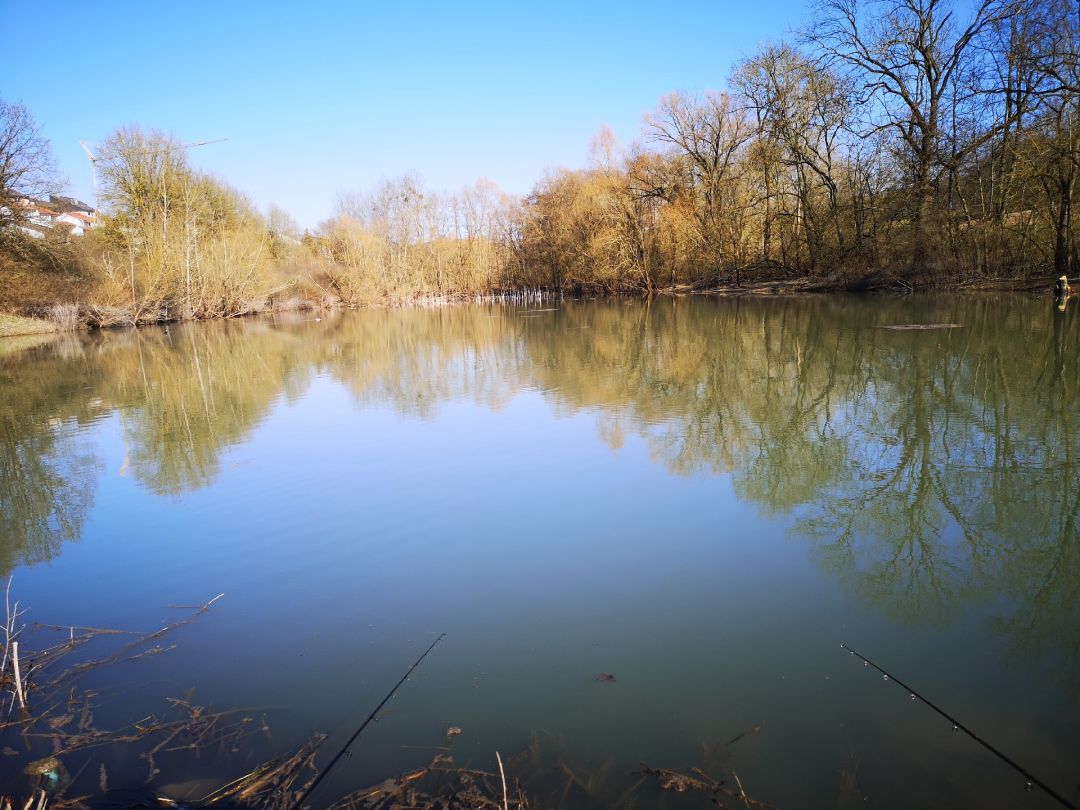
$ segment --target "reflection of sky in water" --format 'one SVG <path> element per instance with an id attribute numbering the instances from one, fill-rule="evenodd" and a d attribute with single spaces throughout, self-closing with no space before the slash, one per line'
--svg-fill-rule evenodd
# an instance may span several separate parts
<path id="1" fill-rule="evenodd" d="M 788 806 L 835 804 L 838 774 L 859 758 L 860 778 L 879 806 L 950 803 L 1042 806 L 990 758 L 838 652 L 842 639 L 881 662 L 1066 789 L 1077 750 L 1077 531 L 1072 466 L 1078 380 L 1015 367 L 1031 353 L 988 331 L 1003 303 L 962 300 L 948 316 L 969 325 L 948 337 L 886 334 L 874 324 L 924 318 L 917 303 L 828 305 L 816 301 L 750 302 L 569 306 L 548 322 L 462 308 L 430 313 L 364 313 L 270 330 L 264 322 L 175 328 L 166 342 L 157 333 L 112 335 L 89 344 L 73 367 L 43 352 L 16 365 L 31 422 L 12 415 L 9 441 L 26 444 L 48 417 L 82 429 L 48 449 L 62 463 L 80 446 L 92 484 L 76 535 L 50 563 L 17 569 L 15 587 L 38 621 L 153 628 L 178 605 L 227 594 L 209 615 L 175 635 L 178 650 L 109 675 L 145 685 L 130 698 L 132 713 L 194 684 L 207 702 L 267 706 L 281 746 L 296 745 L 313 728 L 344 734 L 439 631 L 449 633 L 336 779 L 357 786 L 419 761 L 400 745 L 438 745 L 448 724 L 466 729 L 456 746 L 483 764 L 542 729 L 560 735 L 580 759 L 694 765 L 703 741 L 722 742 L 760 722 L 764 730 L 739 745 L 734 765 L 759 798 Z M 85 375 L 93 409 L 68 388 L 49 399 L 50 376 Z M 611 689 L 592 680 L 602 670 L 618 674 Z"/>

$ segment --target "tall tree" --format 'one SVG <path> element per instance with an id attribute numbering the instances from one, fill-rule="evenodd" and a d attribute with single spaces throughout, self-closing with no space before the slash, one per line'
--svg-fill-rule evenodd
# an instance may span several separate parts
<path id="1" fill-rule="evenodd" d="M 833 232 L 839 249 L 843 249 L 845 240 L 840 219 L 837 171 L 840 160 L 840 140 L 843 130 L 849 122 L 849 102 L 847 89 L 841 77 L 795 50 L 791 45 L 766 46 L 738 67 L 733 77 L 733 83 L 746 98 L 757 117 L 760 138 L 767 144 L 780 146 L 783 162 L 794 174 L 812 270 L 818 263 L 827 229 Z M 817 199 L 823 190 L 828 213 L 825 222 L 817 212 Z M 758 152 L 765 157 L 770 151 L 760 147 Z M 766 170 L 764 177 L 768 180 L 771 174 Z"/>
<path id="2" fill-rule="evenodd" d="M 1053 262 L 1055 274 L 1068 275 L 1079 260 L 1073 226 L 1075 200 L 1080 179 L 1080 6 L 1072 0 L 1036 0 L 1032 13 L 1038 33 L 1035 38 L 1039 81 L 1037 120 L 1042 134 L 1032 142 L 1029 155 L 1047 199 L 1054 235 Z"/>
<path id="3" fill-rule="evenodd" d="M 931 233 L 929 225 L 935 201 L 938 171 L 943 164 L 956 163 L 1004 125 L 1000 121 L 966 143 L 951 143 L 947 154 L 944 149 L 948 115 L 972 90 L 958 81 L 967 68 L 974 42 L 988 26 L 1014 15 L 1019 4 L 1016 0 L 979 0 L 967 25 L 956 25 L 954 6 L 949 0 L 822 0 L 819 17 L 806 34 L 826 62 L 847 69 L 862 92 L 870 118 L 870 130 L 887 129 L 894 134 L 907 170 L 911 201 L 909 212 L 913 225 L 913 258 L 917 266 L 926 263 Z"/>
<path id="4" fill-rule="evenodd" d="M 729 94 L 710 92 L 700 99 L 681 93 L 673 93 L 663 97 L 656 111 L 646 117 L 646 124 L 651 140 L 672 147 L 687 160 L 701 201 L 699 215 L 705 240 L 713 249 L 711 262 L 716 270 L 738 258 L 726 246 L 736 244 L 736 221 L 733 196 L 737 186 L 733 181 L 742 151 L 754 133 L 745 111 L 738 107 Z M 738 264 L 735 260 L 736 284 L 740 281 Z"/>

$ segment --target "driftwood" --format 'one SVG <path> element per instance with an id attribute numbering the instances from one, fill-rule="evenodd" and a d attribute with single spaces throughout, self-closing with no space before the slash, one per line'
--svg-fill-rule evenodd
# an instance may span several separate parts
<path id="1" fill-rule="evenodd" d="M 10 579 L 5 600 L 6 615 L 0 635 L 0 736 L 6 766 L 22 771 L 33 786 L 28 800 L 0 799 L 0 807 L 18 808 L 29 802 L 38 810 L 90 807 L 89 796 L 70 797 L 66 792 L 90 763 L 85 757 L 75 775 L 69 774 L 65 766 L 77 752 L 117 745 L 136 745 L 139 757 L 146 761 L 148 783 L 160 773 L 155 757 L 167 752 L 211 750 L 239 752 L 251 735 L 269 730 L 241 709 L 219 712 L 194 704 L 188 699 L 172 699 L 164 715 L 149 715 L 119 728 L 99 728 L 94 721 L 97 693 L 76 687 L 81 676 L 100 667 L 157 655 L 172 649 L 156 643 L 174 630 L 193 621 L 208 610 L 221 596 L 201 605 L 188 607 L 190 614 L 154 630 L 143 632 L 91 627 L 36 625 L 29 628 L 19 622 L 25 611 L 10 600 Z M 78 654 L 93 640 L 126 637 L 126 641 L 108 655 L 78 660 Z M 108 774 L 103 761 L 95 764 L 101 795 L 108 793 Z M 62 640 L 33 648 L 33 642 L 62 632 Z"/>
<path id="2" fill-rule="evenodd" d="M 204 806 L 225 803 L 235 806 L 258 808 L 269 810 L 292 810 L 296 805 L 297 801 L 315 781 L 319 772 L 314 763 L 315 757 L 327 736 L 318 735 L 285 760 L 273 760 L 264 764 L 197 803 Z"/>
<path id="3" fill-rule="evenodd" d="M 692 768 L 689 773 L 667 768 L 651 768 L 642 762 L 641 773 L 654 778 L 661 789 L 681 793 L 699 793 L 707 797 L 712 805 L 727 808 L 726 800 L 737 801 L 747 808 L 758 808 L 762 810 L 770 810 L 772 806 L 748 796 L 737 774 L 732 772 L 736 788 L 725 787 L 725 781 L 716 779 L 698 768 Z"/>
<path id="4" fill-rule="evenodd" d="M 530 807 L 520 783 L 512 777 L 507 777 L 501 766 L 498 773 L 455 766 L 451 755 L 443 753 L 438 755 L 427 765 L 390 778 L 378 784 L 349 794 L 330 806 L 331 810 L 419 810 L 423 809 L 466 810 L 505 810 Z"/>

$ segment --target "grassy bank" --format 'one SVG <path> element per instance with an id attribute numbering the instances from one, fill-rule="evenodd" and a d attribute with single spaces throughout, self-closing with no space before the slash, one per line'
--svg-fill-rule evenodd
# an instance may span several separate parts
<path id="1" fill-rule="evenodd" d="M 0 313 L 0 337 L 10 337 L 54 333 L 59 331 L 59 326 L 51 321 L 40 319 Z"/>

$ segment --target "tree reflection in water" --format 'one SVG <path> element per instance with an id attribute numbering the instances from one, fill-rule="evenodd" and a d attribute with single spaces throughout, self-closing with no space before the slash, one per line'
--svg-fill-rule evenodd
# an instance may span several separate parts
<path id="1" fill-rule="evenodd" d="M 539 389 L 556 414 L 595 413 L 600 437 L 615 448 L 633 433 L 645 439 L 654 461 L 675 474 L 730 474 L 740 497 L 790 521 L 792 534 L 811 543 L 821 565 L 871 605 L 905 622 L 946 623 L 969 601 L 993 603 L 1014 654 L 1049 653 L 1067 660 L 1069 673 L 1080 671 L 1080 490 L 1076 469 L 1080 403 L 1076 353 L 1080 345 L 1080 322 L 1075 311 L 1057 312 L 1043 300 L 985 297 L 907 301 L 823 297 L 802 299 L 706 299 L 564 303 L 557 311 L 525 315 L 513 307 L 459 307 L 431 310 L 371 311 L 327 317 L 318 325 L 306 318 L 197 325 L 96 335 L 0 358 L 0 568 L 46 559 L 81 534 L 101 466 L 81 427 L 112 413 L 120 417 L 132 474 L 148 490 L 169 496 L 213 483 L 224 449 L 244 442 L 279 399 L 300 399 L 315 376 L 329 376 L 350 391 L 358 407 L 389 406 L 408 418 L 431 419 L 446 401 L 463 398 L 496 410 L 525 388 Z M 958 330 L 890 331 L 882 326 L 914 322 L 963 324 Z"/>

